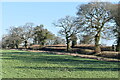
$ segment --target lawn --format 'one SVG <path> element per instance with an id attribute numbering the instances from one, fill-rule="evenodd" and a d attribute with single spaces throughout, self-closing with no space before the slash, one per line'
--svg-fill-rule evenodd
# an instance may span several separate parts
<path id="1" fill-rule="evenodd" d="M 30 52 L 26 51 L 10 50 L 1 50 L 2 52 L 2 56 L 0 57 L 2 60 L 2 77 L 5 78 L 118 78 L 118 72 L 120 69 L 118 66 L 119 63 L 117 62 L 110 62 L 100 61 L 92 59 L 89 59 L 77 57 L 66 55 L 58 55 L 50 53 L 42 52 Z"/>

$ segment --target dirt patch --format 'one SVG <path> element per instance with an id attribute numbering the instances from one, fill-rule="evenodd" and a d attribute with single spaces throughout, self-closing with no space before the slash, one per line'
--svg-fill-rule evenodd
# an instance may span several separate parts
<path id="1" fill-rule="evenodd" d="M 92 55 L 88 55 L 78 54 L 72 53 L 60 52 L 46 51 L 42 51 L 36 50 L 38 51 L 34 50 L 28 50 L 31 52 L 44 52 L 56 54 L 61 55 L 68 55 L 75 56 L 79 57 L 84 58 L 94 59 L 102 61 L 112 61 L 119 62 L 120 60 L 120 59 L 106 58 Z"/>
<path id="2" fill-rule="evenodd" d="M 49 51 L 45 51 L 35 50 L 29 50 L 27 51 L 34 52 L 47 52 Z"/>

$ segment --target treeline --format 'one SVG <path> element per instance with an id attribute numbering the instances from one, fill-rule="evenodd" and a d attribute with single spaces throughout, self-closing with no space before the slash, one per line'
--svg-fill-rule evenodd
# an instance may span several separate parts
<path id="1" fill-rule="evenodd" d="M 99 43 L 101 38 L 108 39 L 108 40 L 111 39 L 116 38 L 116 51 L 120 51 L 120 4 L 113 4 L 109 2 L 89 2 L 88 4 L 84 4 L 80 5 L 77 9 L 78 9 L 76 16 L 77 14 L 77 17 L 66 16 L 65 18 L 62 18 L 57 21 L 54 25 L 61 28 L 62 29 L 58 32 L 65 37 L 67 46 L 67 50 L 68 52 L 71 47 L 70 43 L 72 40 L 72 44 L 75 44 L 75 39 L 77 38 L 71 38 L 77 36 L 78 34 L 82 36 L 83 38 L 79 40 L 83 40 L 81 42 L 92 42 L 90 41 L 95 40 L 93 41 L 95 45 L 95 50 L 96 54 L 99 53 L 101 53 L 100 43 Z M 86 40 L 87 38 L 87 41 Z"/>
<path id="2" fill-rule="evenodd" d="M 3 47 L 10 46 L 12 46 L 18 48 L 18 45 L 24 42 L 24 46 L 27 47 L 28 40 L 33 41 L 33 44 L 47 45 L 63 43 L 64 44 L 66 40 L 67 48 L 67 50 L 68 52 L 70 48 L 75 46 L 77 44 L 77 40 L 78 38 L 80 39 L 80 43 L 85 43 L 83 44 L 89 43 L 87 44 L 94 42 L 95 46 L 95 50 L 96 54 L 99 53 L 101 53 L 100 43 L 99 43 L 101 38 L 108 39 L 108 40 L 111 39 L 115 38 L 117 46 L 116 51 L 120 51 L 120 13 L 120 5 L 118 4 L 113 4 L 109 2 L 90 2 L 87 4 L 83 4 L 78 6 L 77 9 L 78 10 L 76 15 L 77 15 L 76 17 L 68 16 L 65 17 L 60 19 L 56 22 L 52 23 L 54 24 L 54 26 L 61 28 L 59 32 L 58 33 L 65 38 L 65 41 L 59 37 L 56 36 L 50 32 L 46 29 L 43 28 L 43 25 L 37 26 L 33 29 L 31 24 L 26 24 L 25 26 L 21 27 L 14 27 L 9 30 L 9 35 L 3 37 L 3 41 L 2 44 L 4 44 Z M 72 46 L 71 44 L 72 41 Z"/>
<path id="3" fill-rule="evenodd" d="M 44 25 L 40 25 L 35 27 L 33 27 L 33 23 L 26 23 L 25 25 L 17 27 L 12 27 L 8 30 L 8 34 L 3 36 L 2 41 L 2 48 L 19 48 L 20 45 L 25 48 L 28 48 L 28 46 L 35 45 L 43 45 L 41 46 L 48 45 L 52 45 L 61 44 L 65 44 L 65 40 L 61 38 L 56 36 L 52 33 L 46 29 L 45 30 Z"/>

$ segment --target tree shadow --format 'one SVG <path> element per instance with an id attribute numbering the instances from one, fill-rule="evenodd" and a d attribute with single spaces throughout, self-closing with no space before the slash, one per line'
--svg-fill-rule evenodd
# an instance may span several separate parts
<path id="1" fill-rule="evenodd" d="M 59 46 L 61 45 L 57 46 L 53 45 L 54 46 L 46 46 L 49 47 L 67 47 L 63 45 L 64 46 Z"/>
<path id="2" fill-rule="evenodd" d="M 29 69 L 42 70 L 52 70 L 65 71 L 120 71 L 120 68 L 93 68 L 83 67 L 85 68 L 81 67 L 83 68 L 79 67 L 31 67 L 23 66 L 19 66 L 14 68 L 23 69 Z"/>
<path id="3" fill-rule="evenodd" d="M 59 62 L 68 62 L 73 63 L 71 62 L 83 63 L 94 64 L 92 63 L 98 64 L 102 63 L 103 64 L 110 64 L 112 63 L 110 62 L 102 61 L 90 59 L 81 58 L 81 60 L 79 56 L 75 56 L 63 55 L 58 55 L 53 53 L 39 52 L 14 52 L 10 53 L 12 52 L 8 52 L 6 53 L 2 53 L 4 54 L 2 59 L 16 59 L 21 60 L 26 59 L 27 62 L 27 58 L 30 62 L 31 61 L 37 62 L 44 61 Z M 112 64 L 115 64 L 120 62 L 113 62 Z"/>
<path id="4" fill-rule="evenodd" d="M 120 69 L 120 68 L 117 67 L 117 68 L 113 66 L 111 68 L 107 68 L 110 67 L 112 63 L 112 65 L 117 65 L 120 63 L 118 62 L 111 62 L 101 61 L 90 59 L 88 59 L 77 57 L 65 55 L 57 55 L 49 53 L 43 52 L 36 52 L 38 53 L 34 52 L 17 52 L 9 53 L 10 52 L 4 54 L 3 52 L 3 58 L 1 59 L 12 60 L 19 60 L 23 61 L 27 63 L 31 62 L 34 63 L 39 63 L 37 64 L 48 62 L 46 63 L 53 64 L 57 64 L 64 65 L 73 66 L 72 68 L 70 67 L 35 67 L 19 66 L 14 68 L 18 68 L 33 69 L 39 70 L 41 69 L 45 70 L 43 69 L 50 70 L 58 70 L 62 71 L 60 70 L 77 71 L 75 70 L 79 71 L 77 70 L 84 71 L 119 71 Z M 83 65 L 86 67 L 77 67 L 81 65 Z M 108 67 L 106 67 L 107 65 Z M 89 67 L 90 66 L 92 67 Z M 101 68 L 98 68 L 99 67 Z"/>

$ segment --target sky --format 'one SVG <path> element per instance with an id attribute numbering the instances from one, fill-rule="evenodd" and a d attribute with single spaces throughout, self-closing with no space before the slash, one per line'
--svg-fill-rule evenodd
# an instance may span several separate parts
<path id="1" fill-rule="evenodd" d="M 2 4 L 2 9 L 3 9 L 2 11 L 3 15 L 2 13 L 3 19 L 3 25 L 2 29 L 4 30 L 9 28 L 11 26 L 16 26 L 25 25 L 23 24 L 31 22 L 34 23 L 36 25 L 38 25 L 43 24 L 45 27 L 46 28 L 52 32 L 56 34 L 58 30 L 58 28 L 54 27 L 52 23 L 56 22 L 59 19 L 66 16 L 66 15 L 75 16 L 77 11 L 76 7 L 81 3 L 63 2 L 26 2 L 28 3 L 24 2 L 6 2 Z"/>
<path id="2" fill-rule="evenodd" d="M 34 23 L 36 27 L 36 25 L 38 25 L 43 24 L 45 28 L 52 32 L 53 33 L 57 35 L 58 35 L 59 28 L 56 28 L 52 23 L 56 22 L 58 19 L 63 18 L 67 15 L 74 16 L 76 16 L 77 9 L 78 5 L 83 4 L 83 2 L 6 2 L 8 1 L 4 2 L 0 3 L 1 10 L 0 8 L 0 13 L 2 13 L 2 15 L 0 15 L 1 18 L 2 16 L 2 21 L 0 21 L 0 26 L 3 26 L 1 27 L 0 28 L 0 37 L 8 31 L 5 29 L 9 29 L 12 26 L 20 26 L 25 24 L 26 23 Z M 110 45 L 113 44 L 113 40 L 109 40 L 109 41 L 104 40 L 100 42 Z"/>

